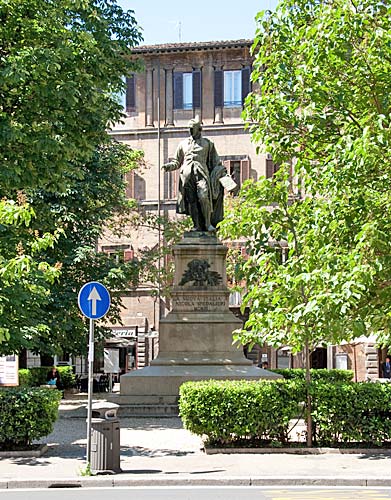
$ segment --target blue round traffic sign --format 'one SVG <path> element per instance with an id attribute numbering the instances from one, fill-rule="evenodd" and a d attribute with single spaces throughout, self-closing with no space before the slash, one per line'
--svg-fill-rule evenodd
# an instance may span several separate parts
<path id="1" fill-rule="evenodd" d="M 87 318 L 94 319 L 100 319 L 107 313 L 110 307 L 110 295 L 105 286 L 98 282 L 88 282 L 81 289 L 78 296 L 78 304 L 81 311 Z"/>

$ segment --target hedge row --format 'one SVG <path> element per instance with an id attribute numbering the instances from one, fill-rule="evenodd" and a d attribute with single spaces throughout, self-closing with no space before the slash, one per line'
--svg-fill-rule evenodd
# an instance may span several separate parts
<path id="1" fill-rule="evenodd" d="M 304 383 L 295 381 L 278 380 L 271 382 L 262 380 L 258 381 L 217 381 L 187 382 L 180 387 L 180 415 L 183 421 L 185 428 L 198 435 L 206 435 L 211 443 L 218 443 L 224 445 L 233 443 L 252 442 L 272 440 L 284 443 L 288 441 L 289 421 L 301 413 L 301 402 L 304 398 Z"/>
<path id="2" fill-rule="evenodd" d="M 52 367 L 33 367 L 29 369 L 19 369 L 19 385 L 27 387 L 38 387 L 41 385 L 46 384 L 47 380 L 47 375 Z M 57 369 L 60 375 L 61 382 L 62 384 L 62 388 L 67 389 L 75 387 L 75 383 L 76 379 L 71 366 L 58 366 Z"/>
<path id="3" fill-rule="evenodd" d="M 60 391 L 53 389 L 23 388 L 2 388 L 0 391 L 0 450 L 9 450 L 24 449 L 32 444 L 33 440 L 37 440 L 51 433 L 53 429 L 53 425 L 58 416 L 58 408 L 62 396 Z"/>
<path id="4" fill-rule="evenodd" d="M 391 384 L 369 383 L 349 383 L 325 384 L 317 382 L 312 386 L 313 406 L 312 412 L 314 425 L 314 439 L 321 445 L 335 445 L 339 443 L 367 443 L 373 445 L 379 445 L 391 441 Z"/>
<path id="5" fill-rule="evenodd" d="M 289 443 L 289 434 L 295 419 L 302 417 L 305 409 L 305 383 L 299 380 L 287 380 L 263 381 L 221 381 L 187 382 L 180 387 L 180 412 L 185 428 L 198 435 L 205 435 L 209 443 L 219 445 L 238 445 L 243 446 L 274 445 L 278 446 Z M 391 442 L 391 384 L 351 383 L 325 383 L 317 380 L 311 385 L 312 401 L 312 413 L 314 428 L 314 443 L 325 446 L 337 446 L 361 443 L 372 446 Z"/>
<path id="6" fill-rule="evenodd" d="M 352 381 L 354 374 L 352 370 L 330 369 L 310 369 L 312 380 L 316 381 L 319 380 L 326 382 L 348 382 Z M 305 380 L 305 369 L 273 369 L 272 371 L 280 374 L 286 379 Z"/>

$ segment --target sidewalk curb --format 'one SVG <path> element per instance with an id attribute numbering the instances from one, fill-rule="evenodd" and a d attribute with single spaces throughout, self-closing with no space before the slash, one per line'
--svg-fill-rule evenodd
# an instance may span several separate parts
<path id="1" fill-rule="evenodd" d="M 305 447 L 288 447 L 274 448 L 270 447 L 266 448 L 242 448 L 238 447 L 222 448 L 216 448 L 205 446 L 203 449 L 206 455 L 223 454 L 285 454 L 308 455 L 326 455 L 335 454 L 340 455 L 344 454 L 367 455 L 367 454 L 391 456 L 391 448 L 342 448 L 320 447 L 307 448 Z"/>
<path id="2" fill-rule="evenodd" d="M 5 451 L 0 451 L 0 459 L 17 458 L 38 458 L 45 454 L 48 450 L 48 446 L 46 443 L 42 443 L 37 445 L 36 449 L 29 450 Z"/>
<path id="3" fill-rule="evenodd" d="M 391 477 L 368 478 L 356 477 L 338 477 L 332 476 L 305 477 L 267 476 L 248 476 L 206 477 L 192 477 L 188 475 L 173 477 L 123 477 L 119 476 L 113 477 L 85 477 L 74 479 L 54 479 L 18 480 L 14 479 L 0 480 L 0 489 L 45 488 L 60 488 L 64 489 L 79 488 L 114 487 L 167 486 L 290 486 L 335 486 L 342 487 L 349 486 L 372 487 L 391 487 Z"/>

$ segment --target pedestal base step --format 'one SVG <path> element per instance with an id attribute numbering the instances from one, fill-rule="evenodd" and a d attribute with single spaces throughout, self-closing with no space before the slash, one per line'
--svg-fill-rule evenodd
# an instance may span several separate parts
<path id="1" fill-rule="evenodd" d="M 178 404 L 123 404 L 119 403 L 120 405 L 118 414 L 120 418 L 130 417 L 159 418 L 171 418 L 179 416 L 179 409 Z M 115 401 L 118 403 L 118 400 Z"/>

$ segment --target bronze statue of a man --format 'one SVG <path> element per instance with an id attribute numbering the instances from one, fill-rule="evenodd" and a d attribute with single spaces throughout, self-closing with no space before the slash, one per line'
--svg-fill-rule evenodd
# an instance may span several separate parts
<path id="1" fill-rule="evenodd" d="M 224 189 L 220 179 L 228 178 L 233 182 L 229 177 L 225 168 L 220 161 L 213 142 L 201 136 L 202 125 L 196 118 L 189 121 L 190 137 L 182 141 L 177 148 L 175 158 L 170 162 L 161 167 L 166 171 L 180 170 L 177 205 L 177 213 L 190 215 L 194 224 L 193 231 L 215 231 L 216 226 L 223 218 L 223 203 Z"/>

